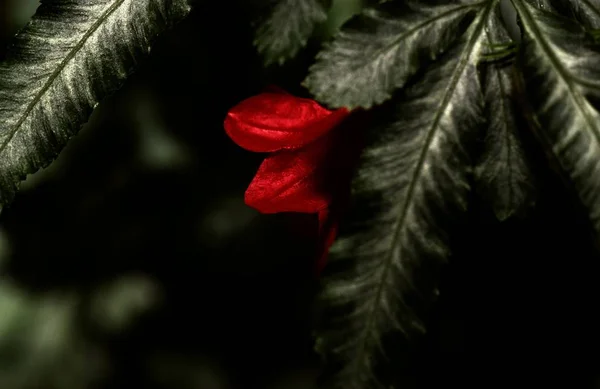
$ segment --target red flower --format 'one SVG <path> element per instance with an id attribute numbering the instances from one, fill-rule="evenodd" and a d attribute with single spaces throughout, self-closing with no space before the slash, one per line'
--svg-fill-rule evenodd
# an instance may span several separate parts
<path id="1" fill-rule="evenodd" d="M 319 272 L 324 263 L 328 250 L 335 238 L 340 209 L 348 198 L 350 177 L 358 151 L 355 131 L 345 131 L 349 129 L 344 121 L 350 113 L 345 109 L 330 111 L 312 100 L 293 96 L 281 90 L 276 90 L 260 94 L 243 101 L 229 111 L 224 123 L 225 130 L 231 139 L 240 146 L 251 151 L 272 153 L 266 157 L 245 193 L 245 203 L 263 213 L 295 212 L 319 214 Z"/>

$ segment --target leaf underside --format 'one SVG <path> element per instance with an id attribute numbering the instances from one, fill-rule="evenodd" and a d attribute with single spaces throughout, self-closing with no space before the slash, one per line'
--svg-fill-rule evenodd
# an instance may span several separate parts
<path id="1" fill-rule="evenodd" d="M 600 29 L 600 0 L 572 0 L 568 1 L 564 0 L 540 0 L 543 7 L 547 10 L 557 14 L 571 18 L 590 29 Z"/>
<path id="2" fill-rule="evenodd" d="M 331 369 L 323 378 L 324 387 L 336 389 L 361 389 L 386 388 L 396 383 L 394 378 L 383 379 L 382 371 L 393 372 L 399 368 L 385 363 L 399 347 L 389 339 L 410 338 L 423 331 L 422 311 L 436 295 L 437 275 L 449 252 L 447 231 L 466 207 L 473 145 L 483 124 L 483 98 L 476 67 L 484 39 L 484 27 L 495 1 L 490 1 L 480 12 L 459 42 L 424 74 L 423 79 L 406 90 L 395 106 L 392 121 L 373 130 L 361 160 L 353 185 L 355 203 L 343 224 L 340 236 L 331 251 L 331 258 L 326 271 L 321 301 L 327 316 L 319 332 L 320 348 Z"/>
<path id="3" fill-rule="evenodd" d="M 528 129 L 522 127 L 513 77 L 515 70 L 513 60 L 507 61 L 494 61 L 482 64 L 483 76 L 483 86 L 486 107 L 487 127 L 482 153 L 476 169 L 476 182 L 477 190 L 490 204 L 497 218 L 502 221 L 514 215 L 522 215 L 533 200 L 535 195 L 531 170 L 520 137 L 520 131 Z M 502 22 L 498 7 L 486 27 L 486 52 L 493 54 L 493 47 L 503 47 L 511 42 L 509 34 Z"/>
<path id="4" fill-rule="evenodd" d="M 97 103 L 120 86 L 136 65 L 139 59 L 148 53 L 151 42 L 157 35 L 185 16 L 190 11 L 186 0 L 89 0 L 83 1 L 47 0 L 42 2 L 31 22 L 15 37 L 5 62 L 0 65 L 0 205 L 6 205 L 13 199 L 20 181 L 27 175 L 48 165 L 86 121 Z"/>
<path id="5" fill-rule="evenodd" d="M 318 54 L 317 59 L 304 83 L 317 100 L 331 107 L 366 108 L 379 104 L 390 98 L 395 90 L 404 86 L 409 78 L 423 66 L 435 59 L 443 52 L 464 32 L 476 13 L 485 2 L 463 0 L 434 5 L 410 0 L 406 2 L 387 2 L 372 8 L 368 8 L 348 22 L 329 44 Z"/>
<path id="6" fill-rule="evenodd" d="M 275 63 L 281 65 L 287 60 L 292 58 L 304 47 L 314 31 L 316 26 L 326 21 L 327 17 L 327 2 L 323 0 L 275 0 L 262 11 L 263 16 L 257 22 L 254 43 L 258 51 L 263 55 L 264 65 L 268 66 Z"/>
<path id="7" fill-rule="evenodd" d="M 538 136 L 565 173 L 588 213 L 596 232 L 600 233 L 600 150 L 600 115 L 598 111 L 600 104 L 600 53 L 596 47 L 592 46 L 589 38 L 579 24 L 572 23 L 567 19 L 539 9 L 521 0 L 514 0 L 513 3 L 519 14 L 524 31 L 523 50 L 520 57 L 521 81 L 528 101 L 535 115 L 535 120 L 538 124 Z"/>

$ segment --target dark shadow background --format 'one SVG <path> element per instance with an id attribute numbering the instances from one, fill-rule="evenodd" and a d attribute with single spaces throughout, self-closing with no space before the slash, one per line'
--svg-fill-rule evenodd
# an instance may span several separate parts
<path id="1" fill-rule="evenodd" d="M 225 135 L 221 125 L 228 108 L 273 82 L 295 93 L 317 48 L 314 44 L 283 69 L 264 72 L 254 51 L 245 1 L 204 1 L 187 20 L 157 42 L 150 57 L 122 89 L 104 101 L 52 166 L 28 178 L 13 205 L 0 215 L 0 389 L 156 388 L 163 389 L 311 388 L 320 366 L 311 341 L 311 302 L 318 285 L 313 281 L 311 254 L 314 250 L 316 221 L 308 215 L 260 215 L 243 205 L 243 193 L 263 157 L 238 148 Z M 430 319 L 430 331 L 410 366 L 419 388 L 484 387 L 494 384 L 516 387 L 600 388 L 599 348 L 600 259 L 589 242 L 586 223 L 539 152 L 532 152 L 542 197 L 528 219 L 498 224 L 485 206 L 476 201 L 442 280 L 441 297 Z M 0 0 L 0 51 L 36 10 L 36 0 Z M 338 1 L 339 10 L 353 9 L 351 2 Z M 207 19 L 219 19 L 219 32 Z"/>

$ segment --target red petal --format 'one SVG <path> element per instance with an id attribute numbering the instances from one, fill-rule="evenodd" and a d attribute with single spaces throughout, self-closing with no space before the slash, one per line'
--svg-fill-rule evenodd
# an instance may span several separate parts
<path id="1" fill-rule="evenodd" d="M 286 150 L 270 155 L 264 160 L 245 194 L 245 200 L 246 204 L 264 213 L 292 212 L 315 213 L 327 207 L 331 201 L 331 191 L 325 187 L 327 170 L 324 161 L 331 143 L 331 137 L 326 137 L 302 149 L 291 151 Z"/>
<path id="2" fill-rule="evenodd" d="M 285 149 L 296 149 L 308 144 L 328 132 L 343 120 L 349 114 L 345 108 L 331 111 L 321 106 L 313 100 L 296 97 L 286 93 L 276 92 L 268 92 L 246 99 L 229 111 L 224 123 L 225 130 L 231 139 L 240 146 L 248 150 L 258 152 L 270 152 Z"/>

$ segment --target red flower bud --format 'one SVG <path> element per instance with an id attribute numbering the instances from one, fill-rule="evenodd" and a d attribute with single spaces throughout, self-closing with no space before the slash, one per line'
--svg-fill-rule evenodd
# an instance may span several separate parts
<path id="1" fill-rule="evenodd" d="M 320 249 L 318 268 L 322 267 L 329 248 L 335 239 L 339 209 L 333 205 L 337 202 L 343 204 L 348 194 L 352 168 L 359 151 L 354 131 L 343 132 L 342 123 L 350 114 L 346 109 L 328 110 L 312 100 L 298 97 L 271 88 L 271 91 L 244 100 L 229 111 L 224 123 L 226 133 L 240 146 L 251 151 L 272 153 L 266 157 L 245 193 L 245 203 L 263 213 L 297 212 L 318 214 L 319 222 Z"/>

